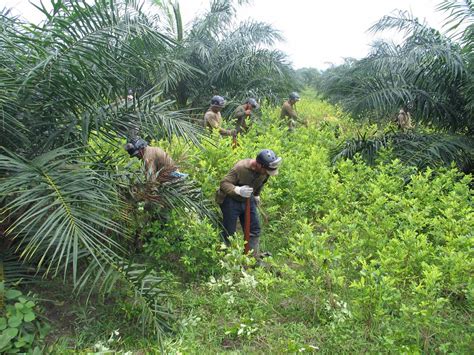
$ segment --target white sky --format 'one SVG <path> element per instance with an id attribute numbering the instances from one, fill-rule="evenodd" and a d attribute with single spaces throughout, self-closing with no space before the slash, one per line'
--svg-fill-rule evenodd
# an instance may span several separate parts
<path id="1" fill-rule="evenodd" d="M 269 23 L 281 31 L 286 41 L 275 46 L 287 53 L 295 69 L 303 67 L 315 67 L 321 69 L 327 68 L 330 63 L 339 64 L 347 57 L 361 58 L 367 55 L 370 49 L 369 45 L 375 38 L 372 34 L 366 33 L 367 29 L 383 16 L 389 14 L 395 9 L 408 10 L 420 19 L 425 19 L 430 26 L 440 30 L 444 14 L 434 11 L 441 0 L 323 0 L 254 0 L 252 4 L 241 7 L 239 14 L 239 19 L 243 20 L 247 18 Z M 0 0 L 0 7 L 13 7 L 16 14 L 20 14 L 28 20 L 38 22 L 38 13 L 28 0 Z M 204 12 L 208 7 L 209 0 L 179 0 L 184 23 L 188 22 L 198 14 Z M 393 34 L 385 34 L 386 39 Z M 31 0 L 38 4 L 40 0 Z M 44 4 L 50 0 L 43 0 Z"/>

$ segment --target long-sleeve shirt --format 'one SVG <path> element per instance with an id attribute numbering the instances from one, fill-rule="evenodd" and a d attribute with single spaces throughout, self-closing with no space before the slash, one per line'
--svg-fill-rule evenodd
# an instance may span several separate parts
<path id="1" fill-rule="evenodd" d="M 147 180 L 152 181 L 156 181 L 157 173 L 160 174 L 161 172 L 166 173 L 176 170 L 176 167 L 171 157 L 162 149 L 158 147 L 152 147 L 148 146 L 144 148 L 143 159 L 145 166 L 145 172 Z"/>
<path id="2" fill-rule="evenodd" d="M 282 106 L 281 111 L 280 118 L 283 119 L 287 117 L 292 119 L 297 120 L 298 118 L 297 114 L 293 107 L 289 102 L 290 101 L 285 101 L 283 105 Z"/>
<path id="3" fill-rule="evenodd" d="M 240 105 L 234 110 L 233 114 L 233 118 L 236 119 L 236 130 L 238 131 L 242 130 L 246 131 L 248 128 L 246 124 L 245 119 L 251 115 L 247 115 L 245 108 L 245 105 Z"/>
<path id="4" fill-rule="evenodd" d="M 244 201 L 244 198 L 234 192 L 234 188 L 237 186 L 242 186 L 247 185 L 253 188 L 253 192 L 254 196 L 259 196 L 264 184 L 268 181 L 268 175 L 264 174 L 263 175 L 251 169 L 251 163 L 252 159 L 243 159 L 236 163 L 226 176 L 221 181 L 219 190 L 217 191 L 216 198 L 216 202 L 220 204 L 224 201 L 225 197 L 228 196 L 239 201 Z"/>
<path id="5" fill-rule="evenodd" d="M 219 133 L 224 136 L 228 136 L 232 135 L 232 131 L 230 130 L 225 129 L 221 127 L 222 123 L 222 119 L 221 114 L 220 112 L 214 112 L 211 110 L 209 110 L 205 113 L 204 118 L 205 126 L 211 131 L 214 129 L 218 130 Z"/>

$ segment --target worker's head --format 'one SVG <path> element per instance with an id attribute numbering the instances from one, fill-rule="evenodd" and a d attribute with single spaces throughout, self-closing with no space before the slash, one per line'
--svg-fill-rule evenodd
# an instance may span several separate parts
<path id="1" fill-rule="evenodd" d="M 221 96 L 220 96 L 217 95 L 212 97 L 210 105 L 211 105 L 211 110 L 215 112 L 219 112 L 225 105 L 225 99 Z"/>
<path id="2" fill-rule="evenodd" d="M 261 169 L 260 173 L 266 173 L 267 175 L 274 176 L 278 174 L 278 168 L 282 162 L 282 158 L 277 156 L 272 150 L 268 149 L 264 149 L 258 153 L 257 158 L 256 156 L 256 161 Z"/>
<path id="3" fill-rule="evenodd" d="M 143 158 L 143 153 L 146 146 L 148 145 L 146 141 L 140 138 L 136 138 L 131 140 L 125 145 L 124 149 L 128 152 L 131 157 L 136 157 L 139 159 Z"/>
<path id="4" fill-rule="evenodd" d="M 289 100 L 293 103 L 295 103 L 300 100 L 300 97 L 298 93 L 296 92 L 291 92 L 289 95 Z"/>
<path id="5" fill-rule="evenodd" d="M 245 102 L 246 106 L 247 104 L 247 109 L 257 109 L 259 106 L 256 100 L 257 99 L 252 98 L 248 98 Z"/>

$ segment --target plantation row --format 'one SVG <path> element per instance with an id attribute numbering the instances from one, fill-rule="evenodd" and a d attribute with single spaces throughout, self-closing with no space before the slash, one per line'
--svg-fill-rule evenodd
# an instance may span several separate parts
<path id="1" fill-rule="evenodd" d="M 50 10 L 41 9 L 44 20 L 39 26 L 27 23 L 4 10 L 0 12 L 0 108 L 2 112 L 0 164 L 0 353 L 52 353 L 85 352 L 180 353 L 411 352 L 472 353 L 473 255 L 474 213 L 472 195 L 473 130 L 472 21 L 474 14 L 471 1 L 443 0 L 438 8 L 446 13 L 449 31 L 443 35 L 403 12 L 382 18 L 371 30 L 400 29 L 406 34 L 401 46 L 379 43 L 367 58 L 350 61 L 322 72 L 312 68 L 293 71 L 284 54 L 271 48 L 281 35 L 269 25 L 258 22 L 235 23 L 240 1 L 213 0 L 208 10 L 184 27 L 178 2 L 161 1 L 150 8 L 135 0 L 51 0 Z M 272 149 L 282 160 L 278 176 L 272 176 L 263 188 L 258 213 L 262 224 L 261 249 L 272 253 L 261 262 L 244 254 L 244 238 L 239 230 L 226 249 L 221 237 L 221 214 L 214 197 L 222 179 L 238 160 L 255 157 L 263 149 Z M 235 107 L 251 97 L 261 104 L 248 131 L 233 138 L 205 131 L 200 124 L 211 97 L 227 102 L 222 116 L 229 119 Z M 152 146 L 163 148 L 178 166 L 180 179 L 149 181 L 140 160 L 130 159 L 138 150 L 136 132 Z M 289 92 L 312 86 L 301 94 L 294 123 L 280 118 L 280 106 Z M 224 121 L 222 130 L 236 136 L 233 123 Z"/>

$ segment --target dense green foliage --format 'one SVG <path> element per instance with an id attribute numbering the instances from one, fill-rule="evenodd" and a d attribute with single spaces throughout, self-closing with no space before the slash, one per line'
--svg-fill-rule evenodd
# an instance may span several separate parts
<path id="1" fill-rule="evenodd" d="M 241 232 L 236 236 L 234 247 L 224 252 L 218 238 L 219 229 L 208 220 L 173 212 L 164 215 L 145 210 L 136 212 L 144 250 L 149 262 L 168 280 L 164 288 L 176 297 L 170 298 L 176 317 L 164 342 L 165 351 L 172 353 L 197 353 L 205 349 L 211 353 L 234 350 L 247 353 L 340 352 L 469 352 L 473 340 L 469 327 L 473 304 L 474 285 L 472 281 L 474 214 L 470 179 L 453 168 L 422 171 L 402 165 L 388 149 L 372 167 L 360 160 L 339 162 L 332 166 L 328 151 L 355 129 L 348 117 L 330 105 L 309 97 L 307 92 L 298 107 L 301 116 L 309 121 L 309 128 L 300 127 L 293 135 L 288 135 L 284 124 L 277 121 L 278 110 L 264 109 L 261 124 L 239 139 L 239 148 L 232 149 L 230 139 L 216 137 L 213 143 L 204 143 L 204 150 L 191 147 L 178 139 L 158 142 L 182 162 L 181 168 L 202 186 L 203 195 L 212 200 L 220 179 L 237 159 L 253 156 L 263 146 L 273 148 L 285 159 L 279 175 L 270 179 L 262 194 L 263 248 L 273 253 L 273 257 L 265 259 L 266 266 L 253 268 L 254 261 L 242 255 L 243 244 Z M 91 342 L 104 341 L 113 328 L 127 337 L 112 346 L 116 349 L 145 349 L 158 352 L 158 347 L 127 328 L 116 312 L 107 330 L 95 331 L 103 337 L 91 338 Z M 128 322 L 139 315 L 128 313 Z"/>
<path id="2" fill-rule="evenodd" d="M 3 281 L 0 286 L 1 298 L 1 305 L 5 310 L 0 317 L 0 352 L 9 354 L 18 353 L 24 353 L 31 350 L 33 354 L 41 354 L 41 346 L 45 336 L 48 332 L 49 326 L 38 320 L 36 311 L 37 305 L 30 297 L 25 297 L 19 290 L 8 288 L 4 290 Z"/>
<path id="3" fill-rule="evenodd" d="M 51 14 L 44 10 L 46 21 L 36 27 L 2 12 L 0 39 L 0 104 L 4 119 L 2 147 L 0 154 L 0 276 L 5 278 L 5 311 L 0 316 L 0 349 L 30 351 L 45 334 L 37 321 L 36 305 L 12 288 L 32 287 L 44 296 L 45 312 L 53 327 L 45 352 L 91 351 L 192 353 L 234 351 L 247 353 L 342 352 L 469 352 L 473 343 L 470 327 L 474 289 L 472 278 L 474 216 L 470 176 L 461 174 L 454 165 L 428 168 L 423 155 L 402 154 L 389 143 L 373 141 L 379 154 L 368 166 L 353 148 L 354 160 L 332 160 L 332 153 L 357 133 L 374 127 L 356 123 L 339 108 L 317 98 L 313 91 L 304 92 L 297 106 L 299 116 L 309 124 L 289 134 L 277 108 L 268 104 L 282 98 L 280 90 L 289 92 L 291 71 L 282 53 L 268 49 L 280 36 L 272 27 L 258 23 L 233 24 L 239 1 L 214 0 L 209 11 L 185 28 L 176 3 L 160 2 L 156 12 L 144 10 L 136 0 L 98 0 L 94 3 L 54 0 Z M 218 207 L 212 202 L 220 179 L 238 159 L 254 157 L 261 148 L 271 148 L 285 159 L 278 176 L 272 177 L 262 193 L 263 248 L 274 253 L 261 268 L 243 253 L 242 234 L 237 234 L 230 249 L 224 250 L 219 239 Z M 266 102 L 248 134 L 238 137 L 238 145 L 234 150 L 231 138 L 205 134 L 181 108 L 202 108 L 213 92 L 238 100 L 252 94 Z M 164 148 L 189 176 L 188 180 L 145 182 L 139 161 L 131 161 L 123 148 L 126 135 L 137 130 L 154 145 Z M 300 82 L 307 84 L 320 79 L 320 72 L 309 69 L 297 72 Z M 428 149 L 451 162 L 458 157 L 421 139 Z M 463 110 L 470 109 L 464 88 L 454 93 L 463 97 Z M 43 275 L 43 281 L 33 286 L 25 283 Z M 124 98 L 131 87 L 132 99 Z"/>
<path id="4" fill-rule="evenodd" d="M 405 167 L 387 151 L 383 160 L 371 168 L 361 161 L 344 161 L 331 168 L 327 150 L 336 143 L 334 133 L 351 127 L 342 123 L 334 109 L 323 103 L 302 101 L 299 110 L 300 114 L 311 121 L 309 129 L 301 128 L 291 137 L 275 123 L 276 111 L 265 111 L 265 121 L 274 123 L 266 128 L 256 129 L 240 140 L 240 147 L 232 151 L 227 140 L 218 140 L 216 147 L 208 146 L 205 152 L 197 151 L 187 154 L 187 170 L 200 181 L 206 194 L 211 198 L 222 175 L 237 159 L 254 155 L 260 146 L 268 146 L 283 156 L 284 162 L 279 175 L 271 180 L 262 195 L 264 220 L 263 248 L 272 252 L 275 258 L 267 259 L 268 268 L 245 269 L 238 249 L 216 259 L 213 247 L 216 237 L 202 225 L 198 233 L 191 227 L 206 260 L 194 260 L 193 267 L 185 271 L 199 277 L 203 272 L 212 274 L 209 281 L 187 286 L 181 300 L 186 323 L 180 339 L 170 344 L 170 351 L 197 352 L 204 348 L 215 353 L 224 349 L 237 349 L 243 352 L 309 352 L 319 349 L 325 352 L 401 351 L 450 352 L 468 352 L 473 340 L 468 329 L 473 304 L 472 261 L 472 231 L 474 227 L 474 216 L 469 185 L 472 180 L 453 169 L 419 172 L 414 167 Z M 183 253 L 181 259 L 183 265 L 187 264 L 187 254 Z M 219 268 L 206 265 L 212 260 Z M 205 268 L 198 271 L 197 263 L 201 263 Z M 184 231 L 184 245 L 189 243 Z M 179 241 L 175 250 L 182 248 Z"/>
<path id="5" fill-rule="evenodd" d="M 189 114 L 178 109 L 192 105 L 202 110 L 215 90 L 224 95 L 232 96 L 250 86 L 259 91 L 259 96 L 275 99 L 280 89 L 279 82 L 288 78 L 291 71 L 284 54 L 270 48 L 281 37 L 271 26 L 261 23 L 233 25 L 239 1 L 214 0 L 206 14 L 194 20 L 192 28 L 174 36 L 167 23 L 169 6 L 162 2 L 157 7 L 140 0 L 98 0 L 93 2 L 50 0 L 50 10 L 41 3 L 36 5 L 44 19 L 40 24 L 28 23 L 4 10 L 0 14 L 0 109 L 2 113 L 0 165 L 1 238 L 0 245 L 1 266 L 8 284 L 22 282 L 34 272 L 52 278 L 63 275 L 64 280 L 71 281 L 79 294 L 93 285 L 107 295 L 118 282 L 130 288 L 132 301 L 139 310 L 143 333 L 159 335 L 169 327 L 167 320 L 171 315 L 166 303 L 157 301 L 166 295 L 160 286 L 163 280 L 134 254 L 130 213 L 145 199 L 164 210 L 173 208 L 214 218 L 196 186 L 191 182 L 181 181 L 149 187 L 132 164 L 120 164 L 129 159 L 114 153 L 121 149 L 121 138 L 135 135 L 137 131 L 147 139 L 169 139 L 180 137 L 197 145 L 204 133 Z M 226 86 L 228 82 L 252 76 L 256 81 L 232 87 L 233 92 Z M 179 88 L 190 82 L 202 83 L 183 96 Z M 174 4 L 176 22 L 180 22 L 178 5 Z M 245 37 L 249 46 L 240 46 Z M 235 57 L 229 62 L 229 52 Z"/>
<path id="6" fill-rule="evenodd" d="M 373 138 L 376 144 L 372 144 L 362 137 L 358 137 L 339 148 L 340 156 L 353 157 L 355 153 L 364 151 L 372 157 L 379 147 L 393 146 L 395 150 L 403 151 L 400 157 L 420 154 L 426 159 L 418 166 L 443 164 L 449 166 L 453 160 L 466 171 L 472 171 L 474 158 L 473 145 L 474 124 L 473 97 L 474 80 L 473 71 L 474 53 L 473 48 L 474 6 L 471 0 L 444 0 L 439 7 L 446 15 L 447 32 L 443 34 L 403 10 L 384 17 L 370 28 L 371 32 L 389 31 L 398 31 L 404 35 L 402 43 L 379 41 L 373 44 L 372 52 L 365 58 L 359 60 L 349 59 L 342 65 L 331 68 L 324 72 L 320 80 L 319 90 L 333 103 L 338 103 L 355 117 L 378 122 L 384 126 L 394 120 L 402 107 L 409 111 L 417 127 L 412 134 L 401 139 L 383 127 Z"/>

